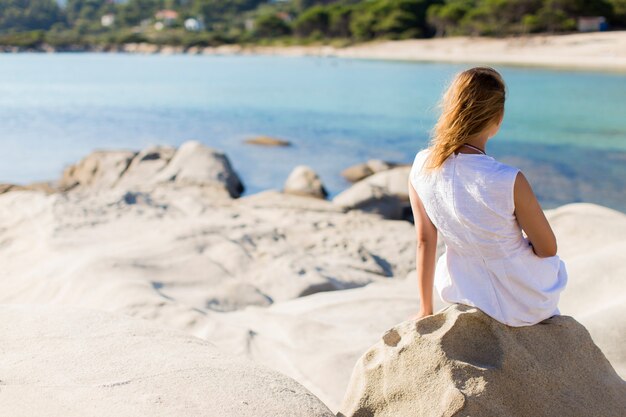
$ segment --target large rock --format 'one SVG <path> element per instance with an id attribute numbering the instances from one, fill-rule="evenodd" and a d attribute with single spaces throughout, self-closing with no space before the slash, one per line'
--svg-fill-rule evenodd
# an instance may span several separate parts
<path id="1" fill-rule="evenodd" d="M 298 195 L 314 197 L 324 199 L 326 198 L 328 194 L 321 181 L 317 173 L 309 167 L 304 165 L 301 165 L 294 168 L 286 180 L 283 191 L 286 193 Z"/>
<path id="2" fill-rule="evenodd" d="M 346 190 L 340 193 L 333 198 L 332 202 L 346 209 L 358 209 L 363 211 L 375 213 L 389 219 L 411 219 L 411 209 L 408 194 L 408 179 L 410 167 L 406 166 L 402 166 L 374 174 L 356 183 Z"/>
<path id="3" fill-rule="evenodd" d="M 222 354 L 210 343 L 178 331 L 162 329 L 147 321 L 90 310 L 21 304 L 0 306 L 0 343 L 2 350 L 0 393 L 0 415 L 16 417 L 162 416 L 178 416 L 273 417 L 279 416 L 328 417 L 334 416 L 325 405 L 297 382 L 277 372 L 247 360 Z"/>
<path id="4" fill-rule="evenodd" d="M 566 290 L 562 293 L 559 305 L 562 313 L 573 316 L 588 329 L 594 340 L 602 349 L 622 378 L 626 378 L 626 279 L 626 263 L 623 258 L 626 251 L 626 214 L 609 208 L 587 203 L 572 203 L 545 212 L 558 240 L 559 255 L 565 260 L 570 277 Z"/>
<path id="5" fill-rule="evenodd" d="M 496 417 L 507 416 L 622 416 L 626 408 L 626 382 L 620 378 L 604 355 L 594 343 L 586 329 L 572 317 L 563 315 L 554 316 L 533 326 L 511 327 L 494 320 L 477 308 L 454 303 L 437 314 L 416 321 L 408 320 L 387 331 L 379 342 L 362 355 L 354 368 L 349 386 L 338 416 L 466 416 Z"/>
<path id="6" fill-rule="evenodd" d="M 99 191 L 116 188 L 135 191 L 150 191 L 161 185 L 169 185 L 177 187 L 198 187 L 227 192 L 230 197 L 238 197 L 243 191 L 243 186 L 225 154 L 195 141 L 184 142 L 178 149 L 166 146 L 150 147 L 139 152 L 129 151 L 95 151 L 76 164 L 68 167 L 59 182 L 60 188 L 67 190 L 76 189 L 90 191 Z"/>
<path id="7" fill-rule="evenodd" d="M 203 145 L 199 142 L 195 141 L 188 141 L 181 145 L 170 161 L 164 169 L 158 172 L 155 179 L 158 182 L 165 182 L 170 181 L 174 182 L 178 185 L 185 186 L 223 185 L 228 191 L 232 197 L 238 197 L 243 191 L 243 186 L 237 175 L 232 168 L 230 163 L 226 155 L 216 150 Z"/>

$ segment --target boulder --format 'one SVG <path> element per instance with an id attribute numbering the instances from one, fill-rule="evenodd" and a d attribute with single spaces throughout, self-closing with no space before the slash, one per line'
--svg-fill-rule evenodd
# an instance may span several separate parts
<path id="1" fill-rule="evenodd" d="M 357 209 L 368 212 L 376 213 L 385 218 L 398 220 L 411 218 L 411 211 L 410 202 L 408 196 L 408 178 L 411 167 L 403 166 L 376 173 L 358 182 L 334 197 L 332 202 L 346 209 Z"/>
<path id="2" fill-rule="evenodd" d="M 294 168 L 286 180 L 283 191 L 286 193 L 307 196 L 324 199 L 326 198 L 328 194 L 321 181 L 317 173 L 309 167 L 304 165 L 301 165 Z"/>
<path id="3" fill-rule="evenodd" d="M 237 197 L 243 192 L 244 188 L 239 178 L 233 169 L 226 154 L 206 146 L 197 141 L 189 141 L 182 144 L 164 169 L 155 176 L 155 182 L 166 182 L 170 181 L 181 186 L 187 186 L 191 185 L 198 186 L 223 186 L 232 197 Z"/>
<path id="4" fill-rule="evenodd" d="M 0 402 L 0 416 L 53 417 L 124 416 L 206 416 L 273 417 L 277 416 L 332 417 L 332 412 L 316 397 L 294 380 L 254 362 L 220 353 L 213 344 L 178 331 L 161 328 L 146 320 L 88 309 L 23 304 L 0 306 L 0 343 L 2 347 L 2 374 Z"/>
<path id="5" fill-rule="evenodd" d="M 588 331 L 572 317 L 563 315 L 553 316 L 533 326 L 511 327 L 496 321 L 477 308 L 460 304 L 452 304 L 436 314 L 417 320 L 408 320 L 388 330 L 379 342 L 361 356 L 353 370 L 349 386 L 337 417 L 366 416 L 451 416 L 455 415 L 488 417 L 515 416 L 620 416 L 626 409 L 626 382 L 620 378 L 602 352 L 594 343 Z"/>
<path id="6" fill-rule="evenodd" d="M 78 163 L 67 168 L 59 182 L 60 189 L 67 190 L 98 191 L 116 188 L 134 191 L 151 191 L 156 187 L 166 185 L 178 187 L 197 187 L 225 192 L 229 197 L 239 197 L 244 188 L 225 154 L 195 141 L 184 142 L 178 149 L 166 146 L 153 146 L 139 152 L 129 151 L 97 151 L 90 154 Z"/>

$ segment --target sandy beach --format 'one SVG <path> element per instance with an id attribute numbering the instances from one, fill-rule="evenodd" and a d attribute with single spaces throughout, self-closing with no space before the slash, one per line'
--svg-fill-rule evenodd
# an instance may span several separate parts
<path id="1" fill-rule="evenodd" d="M 342 48 L 326 46 L 245 47 L 237 46 L 223 46 L 214 48 L 192 49 L 191 53 L 224 54 L 239 54 L 252 53 L 297 56 L 321 56 L 368 59 L 404 60 L 409 61 L 495 64 L 523 66 L 596 70 L 622 72 L 626 71 L 626 31 L 580 33 L 560 35 L 532 35 L 506 38 L 466 37 L 456 37 L 429 39 L 416 39 L 392 41 L 375 41 Z M 143 46 L 146 52 L 156 51 L 157 47 Z M 129 46 L 129 50 L 141 51 L 142 46 Z M 164 52 L 175 52 L 175 49 L 165 48 Z"/>

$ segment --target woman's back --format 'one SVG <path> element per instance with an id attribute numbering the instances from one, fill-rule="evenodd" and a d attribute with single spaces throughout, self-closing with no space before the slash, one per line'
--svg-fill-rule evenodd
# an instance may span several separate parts
<path id="1" fill-rule="evenodd" d="M 420 197 L 426 212 L 445 242 L 446 252 L 437 262 L 434 286 L 443 300 L 452 303 L 458 302 L 476 306 L 503 323 L 515 326 L 521 326 L 534 324 L 559 312 L 557 306 L 559 295 L 568 281 L 564 263 L 556 256 L 541 258 L 534 253 L 515 216 L 514 187 L 519 169 L 496 160 L 490 156 L 481 154 L 452 153 L 435 172 L 424 173 L 421 169 L 431 149 L 424 149 L 416 155 L 410 175 L 411 183 Z"/>

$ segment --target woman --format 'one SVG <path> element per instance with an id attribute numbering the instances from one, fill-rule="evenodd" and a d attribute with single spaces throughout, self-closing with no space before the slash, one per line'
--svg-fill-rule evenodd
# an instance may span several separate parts
<path id="1" fill-rule="evenodd" d="M 564 263 L 558 258 L 556 238 L 524 174 L 515 167 L 499 162 L 487 154 L 486 142 L 497 133 L 504 117 L 505 85 L 501 75 L 491 67 L 475 67 L 457 74 L 445 93 L 441 103 L 442 113 L 434 128 L 430 146 L 417 153 L 409 177 L 409 194 L 414 217 L 417 240 L 416 261 L 421 308 L 415 319 L 433 314 L 433 284 L 443 302 L 464 304 L 476 307 L 500 322 L 512 326 L 529 326 L 560 313 L 556 304 L 568 278 Z M 446 251 L 434 265 L 438 233 L 445 243 Z"/>

